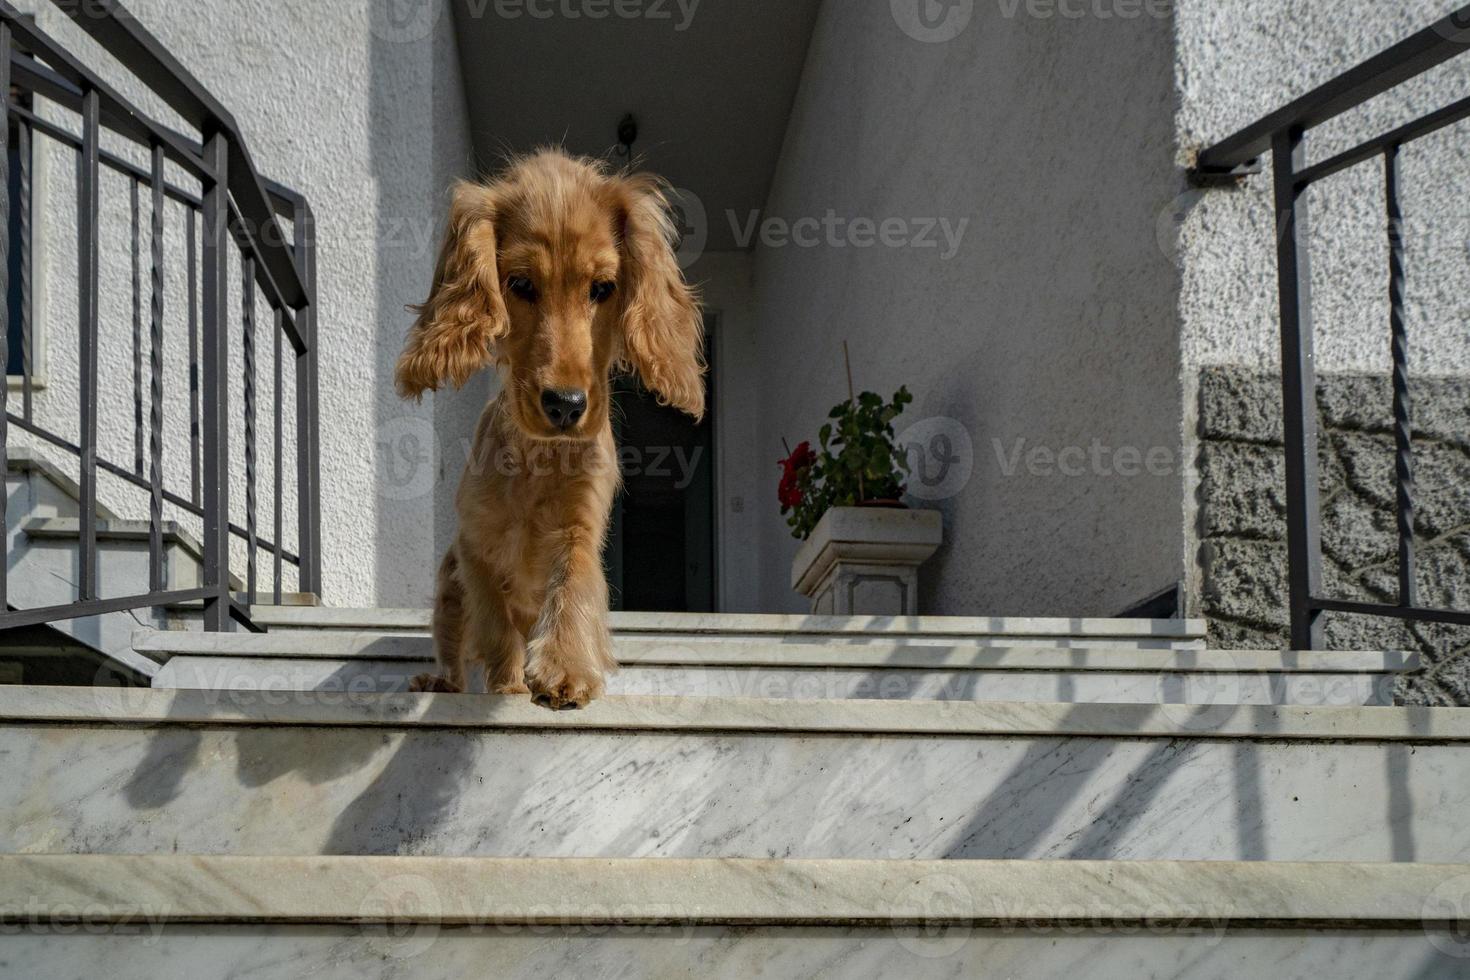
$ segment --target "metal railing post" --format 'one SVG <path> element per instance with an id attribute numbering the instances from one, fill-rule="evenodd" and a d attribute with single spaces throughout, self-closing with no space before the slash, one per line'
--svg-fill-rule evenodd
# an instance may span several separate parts
<path id="1" fill-rule="evenodd" d="M 133 472 L 140 477 L 144 475 L 146 451 L 144 398 L 144 370 L 141 277 L 141 214 L 139 180 L 129 180 L 130 213 L 131 219 L 130 249 L 132 330 L 131 334 L 133 377 Z"/>
<path id="2" fill-rule="evenodd" d="M 320 483 L 318 414 L 318 322 L 314 216 L 309 206 L 303 201 L 295 207 L 293 219 L 294 250 L 298 267 L 302 270 L 308 303 L 299 310 L 297 317 L 298 328 L 307 348 L 297 359 L 296 372 L 298 533 L 298 589 L 303 592 L 321 594 Z"/>
<path id="3" fill-rule="evenodd" d="M 228 362 L 227 286 L 228 274 L 228 148 L 224 134 L 217 132 L 206 135 L 202 157 L 210 172 L 203 199 L 201 252 L 202 266 L 201 357 L 202 391 L 202 468 L 204 585 L 212 590 L 204 601 L 204 628 L 210 631 L 228 631 L 231 627 L 229 575 Z"/>
<path id="4" fill-rule="evenodd" d="M 273 412 L 273 539 L 276 544 L 273 555 L 273 582 L 272 595 L 275 606 L 282 603 L 283 560 L 284 542 L 283 497 L 283 419 L 282 414 L 284 399 L 282 390 L 283 380 L 283 336 L 281 311 L 277 308 L 272 310 L 273 382 L 274 407 Z"/>
<path id="5" fill-rule="evenodd" d="M 1322 647 L 1321 611 L 1313 605 L 1321 586 L 1320 518 L 1318 492 L 1317 410 L 1310 291 L 1307 214 L 1304 189 L 1298 186 L 1295 174 L 1306 163 L 1303 131 L 1296 127 L 1277 134 L 1272 143 L 1274 195 L 1276 211 L 1284 421 L 1291 640 L 1292 648 L 1305 651 Z"/>
<path id="6" fill-rule="evenodd" d="M 79 519 L 80 525 L 78 601 L 84 602 L 98 598 L 96 521 L 97 513 L 97 435 L 99 256 L 98 235 L 99 183 L 100 100 L 96 90 L 88 89 L 83 93 L 77 240 L 78 246 L 80 421 Z"/>
<path id="7" fill-rule="evenodd" d="M 189 372 L 188 381 L 189 415 L 190 488 L 189 499 L 196 506 L 201 504 L 202 465 L 201 460 L 201 409 L 200 405 L 201 385 L 199 357 L 199 274 L 197 248 L 198 223 L 196 212 L 190 208 L 186 213 L 187 337 Z"/>
<path id="8" fill-rule="evenodd" d="M 241 263 L 242 354 L 243 364 L 243 417 L 244 427 L 246 520 L 247 542 L 246 604 L 252 604 L 256 601 L 258 536 L 256 518 L 256 390 L 254 282 L 255 270 L 253 260 L 246 254 Z"/>
<path id="9" fill-rule="evenodd" d="M 17 149 L 19 169 L 18 185 L 19 199 L 19 289 L 21 357 L 22 418 L 28 423 L 34 421 L 34 406 L 33 377 L 34 370 L 31 280 L 32 272 L 32 131 L 28 120 L 17 126 Z M 5 46 L 7 65 L 9 46 Z"/>
<path id="10" fill-rule="evenodd" d="M 149 473 L 150 490 L 149 533 L 150 591 L 161 592 L 166 588 L 162 529 L 164 500 L 163 445 L 163 333 L 164 271 L 165 159 L 162 146 L 155 142 L 151 148 L 150 251 L 151 265 L 150 290 Z"/>
<path id="11" fill-rule="evenodd" d="M 1409 389 L 1407 328 L 1405 314 L 1405 263 L 1404 222 L 1400 198 L 1399 146 L 1392 146 L 1384 154 L 1385 197 L 1390 268 L 1389 281 L 1393 406 L 1395 442 L 1396 518 L 1398 541 L 1398 568 L 1399 604 L 1408 608 L 1417 604 L 1417 585 L 1415 575 L 1414 487 L 1412 437 L 1412 413 Z"/>
<path id="12" fill-rule="evenodd" d="M 0 186 L 3 190 L 3 196 L 0 200 L 0 227 L 6 230 L 0 245 L 0 294 L 5 297 L 4 325 L 0 332 L 0 364 L 5 365 L 6 375 L 9 370 L 9 241 L 9 108 L 11 32 L 8 24 L 0 22 L 0 92 L 6 93 L 6 98 L 0 104 Z M 0 461 L 4 461 L 8 473 L 8 376 L 0 387 Z M 0 614 L 8 609 L 8 553 L 5 561 L 0 561 Z M 7 492 L 0 494 L 0 531 L 8 533 Z"/>

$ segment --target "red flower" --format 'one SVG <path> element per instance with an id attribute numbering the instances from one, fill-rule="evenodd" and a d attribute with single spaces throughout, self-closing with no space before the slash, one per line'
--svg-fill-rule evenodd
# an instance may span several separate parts
<path id="1" fill-rule="evenodd" d="M 778 492 L 778 498 L 784 510 L 798 506 L 803 500 L 802 485 L 805 481 L 806 472 L 816 461 L 816 454 L 812 451 L 809 442 L 801 442 L 788 458 L 777 461 L 783 470 Z"/>

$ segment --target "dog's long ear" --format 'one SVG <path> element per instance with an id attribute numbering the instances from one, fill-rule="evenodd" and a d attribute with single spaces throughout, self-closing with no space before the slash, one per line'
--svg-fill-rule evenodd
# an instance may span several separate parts
<path id="1" fill-rule="evenodd" d="M 402 397 L 419 399 L 426 390 L 436 390 L 446 382 L 460 388 L 475 372 L 492 362 L 494 342 L 508 331 L 509 320 L 500 288 L 496 257 L 495 194 L 493 188 L 462 181 L 455 185 L 449 218 L 430 294 L 426 302 L 410 308 L 417 316 L 395 370 L 397 390 Z"/>
<path id="2" fill-rule="evenodd" d="M 677 234 L 664 185 L 654 176 L 639 174 L 618 180 L 622 259 L 618 292 L 621 296 L 624 357 L 626 365 L 636 370 L 645 385 L 657 395 L 661 404 L 674 406 L 699 420 L 705 413 L 705 396 L 702 317 L 696 293 L 684 280 L 674 250 Z"/>

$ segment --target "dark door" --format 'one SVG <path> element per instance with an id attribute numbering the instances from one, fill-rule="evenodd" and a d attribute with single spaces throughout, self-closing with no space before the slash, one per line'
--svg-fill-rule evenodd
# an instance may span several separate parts
<path id="1" fill-rule="evenodd" d="M 619 379 L 614 386 L 614 425 L 625 484 L 614 506 L 606 557 L 613 610 L 710 612 L 715 610 L 715 575 L 713 386 L 711 382 L 705 419 L 697 423 L 676 409 L 660 406 L 652 395 L 631 379 Z"/>

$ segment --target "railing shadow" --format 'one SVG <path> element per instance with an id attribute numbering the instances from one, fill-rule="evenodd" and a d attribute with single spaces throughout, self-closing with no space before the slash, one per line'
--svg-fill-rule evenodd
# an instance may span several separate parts
<path id="1" fill-rule="evenodd" d="M 234 751 L 235 778 L 241 786 L 255 791 L 286 778 L 300 781 L 304 793 L 376 768 L 370 783 L 336 813 L 320 854 L 391 854 L 411 851 L 451 816 L 466 780 L 485 777 L 486 768 L 476 746 L 476 732 L 423 723 L 409 713 L 401 723 L 386 723 L 372 717 L 387 699 L 462 698 L 466 695 L 393 695 L 355 691 L 337 673 L 319 684 L 326 691 L 181 691 L 189 705 L 175 721 L 163 720 L 123 788 L 124 799 L 134 810 L 157 810 L 189 799 L 189 777 L 199 766 L 220 764 L 204 757 L 204 748 L 215 749 L 215 732 L 226 731 Z M 313 728 L 310 738 L 302 738 L 302 719 L 271 723 L 272 709 L 321 703 L 324 697 L 364 707 L 364 725 L 344 720 L 338 726 Z M 474 696 L 474 703 L 484 708 L 484 720 L 493 719 L 505 699 Z M 201 704 L 219 707 L 222 729 L 200 715 Z M 237 720 L 243 708 L 262 708 L 260 724 Z M 209 799 L 190 801 L 206 813 Z M 292 822 L 290 813 L 282 814 L 283 826 Z"/>

